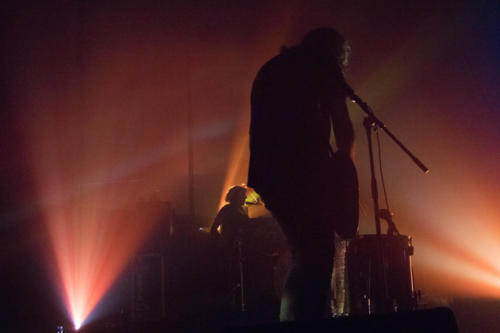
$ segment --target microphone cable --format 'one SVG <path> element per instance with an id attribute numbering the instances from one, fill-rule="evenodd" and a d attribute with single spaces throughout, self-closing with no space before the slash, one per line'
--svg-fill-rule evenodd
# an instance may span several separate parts
<path id="1" fill-rule="evenodd" d="M 379 169 L 382 186 L 384 194 L 384 197 L 387 209 L 390 213 L 390 209 L 388 199 L 385 182 L 382 164 L 382 159 L 381 146 L 379 133 L 378 126 L 375 131 L 376 132 L 377 144 L 378 155 L 379 163 Z"/>

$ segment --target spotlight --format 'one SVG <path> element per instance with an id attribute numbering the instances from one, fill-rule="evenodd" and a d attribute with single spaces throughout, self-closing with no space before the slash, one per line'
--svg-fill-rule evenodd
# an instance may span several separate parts
<path id="1" fill-rule="evenodd" d="M 81 327 L 81 325 L 73 325 L 67 326 L 69 325 L 65 325 L 59 324 L 61 325 L 57 325 L 57 328 L 56 333 L 71 333 L 79 331 L 79 330 Z"/>

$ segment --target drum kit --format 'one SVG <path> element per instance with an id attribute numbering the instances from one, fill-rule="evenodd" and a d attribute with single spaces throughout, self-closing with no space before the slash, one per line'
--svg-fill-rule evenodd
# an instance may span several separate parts
<path id="1" fill-rule="evenodd" d="M 339 260 L 340 265 L 335 268 L 341 270 L 342 290 L 335 290 L 337 298 L 340 292 L 345 294 L 345 305 L 341 311 L 335 311 L 337 315 L 343 314 L 356 315 L 379 314 L 416 310 L 419 296 L 414 287 L 412 260 L 414 250 L 411 237 L 399 234 L 392 219 L 388 223 L 388 234 L 372 234 L 358 235 L 349 241 L 346 250 L 340 253 L 345 261 Z M 266 220 L 261 218 L 254 221 L 246 232 L 245 244 L 252 244 L 263 253 L 279 252 L 279 257 L 286 256 L 285 240 L 276 222 L 270 218 Z M 282 284 L 284 276 L 280 276 L 276 285 Z M 275 287 L 275 292 L 279 293 L 279 289 Z M 242 312 L 246 311 L 243 304 Z M 273 266 L 276 274 L 277 267 Z M 339 309 L 334 305 L 335 310 Z M 276 246 L 280 244 L 284 246 Z"/>
<path id="2" fill-rule="evenodd" d="M 350 241 L 346 254 L 346 289 L 349 301 L 349 313 L 357 315 L 364 314 L 386 313 L 415 310 L 417 305 L 417 295 L 414 288 L 412 265 L 413 246 L 411 237 L 404 235 L 382 235 L 370 234 L 357 237 Z"/>

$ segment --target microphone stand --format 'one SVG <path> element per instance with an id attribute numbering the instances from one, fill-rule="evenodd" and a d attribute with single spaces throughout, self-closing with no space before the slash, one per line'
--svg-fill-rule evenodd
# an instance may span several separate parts
<path id="1" fill-rule="evenodd" d="M 378 191 L 374 168 L 374 164 L 371 134 L 371 129 L 381 128 L 413 161 L 424 173 L 428 173 L 429 169 L 408 149 L 388 130 L 384 123 L 377 118 L 368 104 L 363 101 L 360 97 L 356 95 L 350 87 L 346 85 L 348 93 L 348 97 L 362 109 L 367 115 L 363 123 L 367 133 L 370 158 L 371 180 L 372 199 L 374 203 L 375 216 L 376 232 L 379 237 L 381 233 L 380 228 L 380 222 L 378 198 Z"/>
<path id="2" fill-rule="evenodd" d="M 365 117 L 363 122 L 363 126 L 365 127 L 367 137 L 369 152 L 370 169 L 371 177 L 371 192 L 373 204 L 376 230 L 376 234 L 379 236 L 381 233 L 380 215 L 379 213 L 378 188 L 375 172 L 373 152 L 372 136 L 372 129 L 377 130 L 376 126 L 370 117 Z"/>
<path id="3" fill-rule="evenodd" d="M 351 100 L 359 106 L 367 115 L 364 119 L 363 125 L 365 126 L 368 141 L 371 177 L 371 191 L 373 203 L 377 240 L 378 238 L 376 249 L 377 253 L 376 262 L 382 269 L 375 273 L 375 283 L 380 288 L 369 288 L 368 303 L 368 313 L 381 313 L 395 311 L 392 301 L 389 299 L 388 290 L 386 268 L 386 259 L 383 253 L 383 247 L 381 234 L 380 217 L 380 211 L 378 199 L 378 189 L 375 172 L 374 163 L 371 132 L 372 134 L 372 129 L 376 130 L 379 128 L 383 129 L 388 135 L 414 162 L 424 173 L 428 173 L 429 169 L 412 153 L 387 129 L 383 122 L 378 119 L 374 114 L 371 108 L 358 96 L 354 92 L 346 83 L 347 93 Z M 375 302 L 371 303 L 373 297 Z"/>

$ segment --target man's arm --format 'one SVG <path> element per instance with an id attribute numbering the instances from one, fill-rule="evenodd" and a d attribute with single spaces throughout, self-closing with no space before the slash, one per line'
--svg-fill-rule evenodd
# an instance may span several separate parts
<path id="1" fill-rule="evenodd" d="M 345 96 L 343 94 L 339 94 L 335 98 L 335 100 L 332 106 L 332 110 L 331 115 L 336 143 L 338 150 L 348 154 L 352 160 L 353 156 L 354 136 L 353 126 L 349 116 L 345 100 Z"/>
<path id="2" fill-rule="evenodd" d="M 218 229 L 221 225 L 223 221 L 223 218 L 221 217 L 222 213 L 222 209 L 221 211 L 219 211 L 211 227 L 211 229 L 210 231 L 212 235 L 219 235 Z"/>
<path id="3" fill-rule="evenodd" d="M 338 150 L 345 153 L 353 159 L 354 135 L 353 126 L 349 115 L 346 103 L 346 95 L 344 78 L 342 73 L 336 68 L 327 68 L 322 74 L 324 79 L 321 89 L 321 95 L 330 117 L 333 127 L 335 140 Z"/>
<path id="4" fill-rule="evenodd" d="M 342 83 L 343 79 L 340 73 L 337 74 L 333 73 L 328 76 L 323 93 L 327 102 L 326 106 L 329 112 L 333 127 L 335 139 L 338 151 L 345 153 L 353 159 L 354 135 L 353 126 L 348 111 L 346 103 L 346 95 Z"/>

